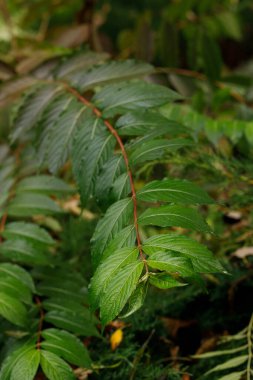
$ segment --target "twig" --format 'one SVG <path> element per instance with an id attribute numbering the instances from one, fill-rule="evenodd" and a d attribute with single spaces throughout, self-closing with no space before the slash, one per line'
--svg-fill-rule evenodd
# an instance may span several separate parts
<path id="1" fill-rule="evenodd" d="M 35 299 L 37 305 L 40 313 L 39 323 L 38 325 L 37 336 L 37 340 L 36 347 L 39 351 L 41 347 L 41 337 L 43 325 L 44 320 L 45 316 L 42 306 L 42 304 L 40 298 L 37 296 Z"/>
<path id="2" fill-rule="evenodd" d="M 123 142 L 120 137 L 116 130 L 109 121 L 102 118 L 102 114 L 100 110 L 78 92 L 74 89 L 65 85 L 65 88 L 71 93 L 80 101 L 86 106 L 92 109 L 93 112 L 97 117 L 102 119 L 106 127 L 110 132 L 116 139 L 120 147 L 125 163 L 130 183 L 132 197 L 134 212 L 134 227 L 135 225 L 137 243 L 141 259 L 144 263 L 147 274 L 148 272 L 148 268 L 144 254 L 142 250 L 138 222 L 138 215 L 137 206 L 136 193 L 134 185 L 133 176 L 130 168 L 128 156 L 124 146 Z"/>
<path id="3" fill-rule="evenodd" d="M 7 213 L 5 213 L 2 217 L 0 225 L 0 233 L 4 231 L 5 226 L 7 218 Z M 2 236 L 0 234 L 0 242 L 4 241 L 3 240 Z"/>

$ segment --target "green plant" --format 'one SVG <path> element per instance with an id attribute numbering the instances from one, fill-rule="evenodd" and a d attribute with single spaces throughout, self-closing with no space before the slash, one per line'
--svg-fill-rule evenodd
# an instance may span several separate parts
<path id="1" fill-rule="evenodd" d="M 119 315 L 126 317 L 140 308 L 144 301 L 149 284 L 162 289 L 183 286 L 192 282 L 202 283 L 201 273 L 213 273 L 225 271 L 206 246 L 196 240 L 173 231 L 147 237 L 150 225 L 163 229 L 169 227 L 179 227 L 209 234 L 211 230 L 195 206 L 214 203 L 206 192 L 193 183 L 185 180 L 168 178 L 151 181 L 136 191 L 134 172 L 145 163 L 154 164 L 170 157 L 180 149 L 185 152 L 195 146 L 185 127 L 163 116 L 159 111 L 159 106 L 182 99 L 179 95 L 168 88 L 139 78 L 153 74 L 154 69 L 151 65 L 133 61 L 106 61 L 105 55 L 87 52 L 40 65 L 20 87 L 20 79 L 2 85 L 2 99 L 17 96 L 27 85 L 27 91 L 14 108 L 13 117 L 12 143 L 21 142 L 26 146 L 32 143 L 36 150 L 30 155 L 37 164 L 36 170 L 49 171 L 56 175 L 70 159 L 73 175 L 77 184 L 82 208 L 87 207 L 99 214 L 99 220 L 92 237 L 91 255 L 94 272 L 89 288 L 89 301 L 92 311 L 99 309 L 102 327 Z M 73 343 L 77 350 L 81 350 L 80 342 L 67 331 L 82 336 L 90 335 L 99 336 L 96 319 L 84 306 L 87 302 L 85 295 L 85 279 L 71 272 L 72 259 L 64 263 L 61 256 L 48 246 L 54 243 L 50 235 L 35 224 L 27 224 L 26 218 L 36 215 L 61 215 L 61 207 L 54 201 L 60 195 L 75 191 L 58 178 L 43 174 L 29 177 L 15 183 L 9 177 L 9 172 L 3 168 L 4 188 L 2 203 L 2 234 L 5 240 L 1 245 L 0 252 L 5 261 L 19 262 L 24 266 L 32 266 L 32 275 L 38 284 L 36 288 L 26 289 L 31 302 L 31 291 L 40 296 L 35 298 L 37 306 L 30 302 L 29 313 L 32 329 L 21 333 L 27 341 L 7 357 L 2 372 L 2 380 L 18 378 L 32 379 L 40 364 L 48 379 L 73 378 L 73 374 L 60 357 L 75 365 L 90 366 L 88 355 L 84 347 L 82 364 L 63 352 L 62 347 L 52 350 L 46 340 L 59 339 L 66 345 Z M 27 326 L 27 314 L 25 306 L 19 301 L 16 292 L 11 298 L 7 289 L 5 296 L 10 309 L 19 302 L 20 315 L 11 315 L 2 310 L 2 315 L 9 321 L 21 326 Z M 64 330 L 47 332 L 43 328 L 44 321 Z M 68 298 L 56 297 L 65 289 Z M 16 220 L 5 225 L 7 217 Z M 29 371 L 26 365 L 33 363 Z"/>
<path id="2" fill-rule="evenodd" d="M 239 380 L 243 379 L 250 380 L 253 374 L 252 363 L 252 341 L 253 319 L 252 315 L 248 326 L 238 333 L 234 335 L 230 335 L 222 337 L 219 343 L 223 347 L 217 350 L 194 356 L 194 358 L 199 359 L 213 359 L 221 357 L 225 360 L 221 363 L 214 366 L 214 367 L 204 374 L 204 376 L 215 373 L 215 376 L 221 376 L 216 374 L 223 371 L 229 371 L 229 373 L 223 376 L 219 377 L 219 380 Z M 233 346 L 233 348 L 228 348 L 227 345 Z M 228 360 L 224 359 L 229 356 Z"/>

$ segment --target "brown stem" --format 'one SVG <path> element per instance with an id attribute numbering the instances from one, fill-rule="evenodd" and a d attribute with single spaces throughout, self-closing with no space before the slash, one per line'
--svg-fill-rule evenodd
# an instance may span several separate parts
<path id="1" fill-rule="evenodd" d="M 5 213 L 2 217 L 0 225 L 0 232 L 3 232 L 4 230 L 7 218 L 7 213 Z M 0 236 L 0 242 L 4 241 L 3 240 L 2 236 Z"/>
<path id="2" fill-rule="evenodd" d="M 139 231 L 137 206 L 136 193 L 134 185 L 133 176 L 130 168 L 128 156 L 123 143 L 119 135 L 116 130 L 108 120 L 103 120 L 105 125 L 111 133 L 116 139 L 120 147 L 125 163 L 130 183 L 132 198 L 134 210 L 134 227 L 135 225 L 137 243 L 140 255 L 141 258 L 145 265 L 146 272 L 148 272 L 148 269 L 144 253 L 143 253 L 141 245 L 141 240 Z M 80 94 L 74 89 L 70 87 L 66 87 L 69 92 L 71 93 L 86 106 L 92 109 L 93 113 L 99 118 L 102 118 L 102 114 L 100 110 L 89 101 Z"/>
<path id="3" fill-rule="evenodd" d="M 43 309 L 41 301 L 39 297 L 37 296 L 35 299 L 37 305 L 40 313 L 39 324 L 38 323 L 37 340 L 36 347 L 39 351 L 41 347 L 41 337 L 43 324 L 45 315 Z"/>

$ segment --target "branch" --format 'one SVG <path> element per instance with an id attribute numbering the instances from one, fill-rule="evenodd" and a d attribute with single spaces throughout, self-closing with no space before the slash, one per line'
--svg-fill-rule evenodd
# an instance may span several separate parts
<path id="1" fill-rule="evenodd" d="M 38 323 L 37 340 L 36 347 L 39 351 L 41 347 L 41 337 L 43 324 L 45 315 L 43 310 L 41 301 L 39 297 L 37 296 L 35 299 L 37 305 L 40 313 L 39 324 Z"/>
<path id="2" fill-rule="evenodd" d="M 123 143 L 118 133 L 111 123 L 107 120 L 102 119 L 105 125 L 110 132 L 116 139 L 120 147 L 125 163 L 130 183 L 132 198 L 134 210 L 134 227 L 135 225 L 137 243 L 140 255 L 141 258 L 145 265 L 146 272 L 148 272 L 148 268 L 146 262 L 145 256 L 142 250 L 141 244 L 141 240 L 139 231 L 137 206 L 136 193 L 134 185 L 133 176 L 130 168 L 128 156 Z M 93 112 L 98 118 L 102 118 L 102 112 L 88 100 L 80 94 L 74 89 L 70 87 L 66 86 L 67 91 L 71 93 L 81 102 L 86 106 L 92 109 Z"/>
<path id="3" fill-rule="evenodd" d="M 7 218 L 7 213 L 5 213 L 2 217 L 0 225 L 0 232 L 1 234 L 4 230 Z M 0 242 L 4 241 L 3 240 L 2 236 L 0 236 Z"/>

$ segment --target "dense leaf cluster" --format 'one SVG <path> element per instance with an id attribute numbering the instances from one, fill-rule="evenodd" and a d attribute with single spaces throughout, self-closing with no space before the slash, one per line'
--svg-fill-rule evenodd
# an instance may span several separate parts
<path id="1" fill-rule="evenodd" d="M 99 309 L 102 327 L 119 315 L 126 316 L 139 309 L 143 304 L 149 284 L 162 289 L 186 285 L 193 281 L 202 284 L 201 274 L 221 272 L 223 268 L 207 247 L 187 236 L 174 231 L 174 226 L 210 234 L 211 230 L 199 212 L 198 205 L 212 204 L 212 200 L 207 193 L 196 185 L 183 179 L 165 178 L 146 183 L 142 188 L 135 190 L 134 173 L 146 163 L 151 165 L 168 158 L 176 151 L 192 149 L 194 143 L 187 129 L 176 122 L 161 115 L 158 107 L 180 100 L 180 96 L 168 88 L 154 83 L 152 75 L 153 69 L 150 65 L 133 61 L 106 61 L 106 56 L 88 52 L 64 60 L 43 64 L 34 71 L 31 81 L 27 82 L 27 91 L 22 97 L 14 111 L 13 120 L 12 142 L 21 141 L 24 145 L 32 144 L 35 148 L 34 159 L 42 173 L 47 169 L 54 175 L 40 174 L 33 176 L 21 175 L 21 181 L 13 182 L 13 159 L 5 152 L 0 174 L 3 179 L 3 190 L 1 194 L 2 216 L 9 219 L 2 232 L 4 240 L 0 247 L 0 253 L 4 263 L 0 264 L 3 281 L 0 314 L 10 322 L 21 327 L 25 342 L 8 354 L 1 373 L 1 379 L 33 379 L 39 365 L 49 379 L 73 379 L 73 373 L 64 360 L 75 366 L 90 367 L 89 354 L 77 336 L 99 336 L 96 319 L 86 306 L 90 303 L 92 312 Z M 81 208 L 89 207 L 93 201 L 103 210 L 92 237 L 92 248 L 91 252 L 94 274 L 89 286 L 88 297 L 85 280 L 63 267 L 57 244 L 47 230 L 35 223 L 36 215 L 62 216 L 61 197 L 77 192 L 56 176 L 69 160 L 80 197 Z M 145 231 L 149 225 L 160 227 L 163 233 L 146 238 Z M 20 91 L 19 82 L 4 87 L 13 91 Z M 162 229 L 172 227 L 169 233 Z M 52 327 L 44 328 L 44 322 Z"/>

